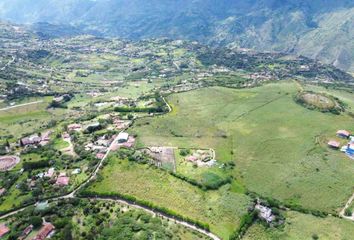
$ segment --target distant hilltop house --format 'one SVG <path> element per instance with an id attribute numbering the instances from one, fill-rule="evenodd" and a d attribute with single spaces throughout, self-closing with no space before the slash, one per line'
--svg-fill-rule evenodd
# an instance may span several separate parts
<path id="1" fill-rule="evenodd" d="M 127 142 L 129 138 L 129 134 L 125 132 L 121 132 L 120 134 L 119 132 L 118 139 L 118 143 L 123 143 Z"/>
<path id="2" fill-rule="evenodd" d="M 49 223 L 44 223 L 43 227 L 40 229 L 38 233 L 32 240 L 43 240 L 45 239 L 52 234 L 55 228 L 53 224 Z"/>
<path id="3" fill-rule="evenodd" d="M 351 133 L 345 130 L 338 130 L 337 132 L 337 136 L 343 138 L 349 138 L 351 134 L 349 134 Z"/>

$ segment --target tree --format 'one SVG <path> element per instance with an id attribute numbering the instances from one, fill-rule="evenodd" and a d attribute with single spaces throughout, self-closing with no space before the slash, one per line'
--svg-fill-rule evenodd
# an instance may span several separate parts
<path id="1" fill-rule="evenodd" d="M 31 217 L 30 222 L 32 224 L 34 228 L 39 228 L 42 224 L 42 218 L 38 216 L 33 216 L 35 217 Z"/>

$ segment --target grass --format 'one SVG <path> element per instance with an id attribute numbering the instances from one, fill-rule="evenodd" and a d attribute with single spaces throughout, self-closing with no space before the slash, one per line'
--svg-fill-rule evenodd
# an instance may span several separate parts
<path id="1" fill-rule="evenodd" d="M 70 146 L 68 142 L 65 141 L 61 138 L 57 138 L 54 140 L 54 144 L 53 142 L 54 146 L 53 147 L 58 150 L 61 150 L 66 148 Z"/>
<path id="2" fill-rule="evenodd" d="M 183 175 L 187 177 L 195 180 L 199 183 L 204 185 L 205 186 L 210 186 L 220 181 L 225 180 L 228 175 L 228 173 L 226 170 L 219 168 L 221 166 L 219 164 L 215 166 L 211 167 L 204 166 L 198 167 L 193 164 L 193 163 L 186 160 L 179 153 L 179 151 L 175 151 L 176 163 L 176 172 Z"/>
<path id="3" fill-rule="evenodd" d="M 23 201 L 29 198 L 29 195 L 22 195 L 19 189 L 18 190 L 14 184 L 8 191 L 9 193 L 4 199 L 4 200 L 0 205 L 0 212 L 3 211 L 7 211 L 12 209 L 15 207 L 19 207 Z M 27 179 L 28 175 L 29 174 L 25 173 L 19 178 L 18 182 L 23 181 L 26 179 Z"/>
<path id="4" fill-rule="evenodd" d="M 172 176 L 168 173 L 160 170 L 148 165 L 143 165 L 125 160 L 120 160 L 113 156 L 106 167 L 102 170 L 103 180 L 99 182 L 96 182 L 89 187 L 89 191 L 94 191 L 99 194 L 112 193 L 116 192 L 137 197 L 138 199 L 142 199 L 172 210 L 184 216 L 210 224 L 211 230 L 223 237 L 228 237 L 237 227 L 241 216 L 246 213 L 247 206 L 249 205 L 249 198 L 245 195 L 229 192 L 227 186 L 217 191 L 210 191 L 206 192 Z"/>
<path id="5" fill-rule="evenodd" d="M 47 107 L 52 98 L 49 97 L 42 98 L 32 98 L 20 101 L 19 104 L 36 101 L 43 100 L 43 102 L 35 104 L 13 108 L 5 111 L 0 111 L 0 135 L 13 135 L 16 139 L 24 135 L 29 134 L 36 131 L 40 131 L 41 127 L 46 125 L 49 121 L 61 119 L 65 113 L 65 110 L 62 109 L 48 110 Z"/>
<path id="6" fill-rule="evenodd" d="M 248 190 L 289 203 L 301 205 L 306 208 L 315 209 L 334 213 L 344 205 L 353 190 L 353 162 L 338 151 L 329 150 L 326 145 L 327 140 L 333 137 L 338 129 L 346 129 L 353 131 L 353 119 L 345 114 L 339 115 L 327 114 L 307 109 L 295 103 L 293 98 L 297 91 L 297 85 L 291 82 L 270 84 L 252 89 L 239 90 L 216 87 L 171 95 L 167 98 L 174 110 L 170 114 L 155 118 L 138 120 L 131 131 L 138 135 L 138 146 L 169 146 L 191 148 L 214 148 L 216 152 L 216 159 L 222 162 L 233 161 L 236 166 L 234 173 L 240 184 L 245 186 Z M 346 94 L 347 100 L 354 101 L 354 96 L 350 100 Z M 227 137 L 221 137 L 225 132 Z"/>
<path id="7" fill-rule="evenodd" d="M 305 215 L 300 213 L 292 212 L 286 212 L 286 218 L 287 218 L 284 229 L 280 230 L 272 228 L 266 228 L 260 224 L 256 224 L 251 227 L 248 231 L 243 239 L 246 240 L 256 239 L 260 240 L 277 239 L 281 240 L 283 239 L 292 240 L 313 239 L 313 237 L 317 235 L 319 238 L 317 239 L 336 240 L 348 240 L 353 238 L 354 232 L 354 223 L 336 218 L 332 217 L 322 218 L 317 218 L 310 215 Z"/>
<path id="8" fill-rule="evenodd" d="M 17 165 L 16 166 L 13 170 L 14 171 L 18 171 L 23 167 L 23 163 L 26 162 L 36 162 L 42 160 L 42 158 L 39 154 L 35 153 L 26 153 L 28 154 L 23 154 L 20 156 L 20 160 L 21 159 L 19 164 Z"/>

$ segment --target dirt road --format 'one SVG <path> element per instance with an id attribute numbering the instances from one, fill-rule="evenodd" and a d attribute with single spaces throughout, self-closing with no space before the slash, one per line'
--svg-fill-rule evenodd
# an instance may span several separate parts
<path id="1" fill-rule="evenodd" d="M 41 103 L 44 101 L 42 100 L 38 101 L 36 101 L 28 103 L 16 105 L 7 107 L 0 109 L 0 111 L 4 111 L 12 109 L 19 107 L 20 107 L 36 104 Z"/>

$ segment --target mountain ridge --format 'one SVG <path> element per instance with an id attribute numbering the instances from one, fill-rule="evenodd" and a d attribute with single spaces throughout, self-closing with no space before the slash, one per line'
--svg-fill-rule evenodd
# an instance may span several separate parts
<path id="1" fill-rule="evenodd" d="M 140 0 L 60 0 L 39 0 L 34 3 L 29 0 L 4 0 L 0 5 L 0 18 L 14 22 L 31 24 L 39 22 L 47 22 L 51 24 L 66 25 L 100 36 L 118 37 L 136 40 L 160 37 L 194 40 L 215 46 L 228 46 L 234 48 L 247 48 L 259 51 L 267 51 L 284 52 L 302 55 L 316 59 L 354 73 L 354 18 L 354 2 L 350 0 L 339 1 L 329 0 L 300 1 L 290 0 L 283 1 L 277 0 L 218 0 L 196 0 L 192 1 L 182 0 L 163 1 L 159 0 L 144 1 Z M 41 28 L 36 25 L 36 29 L 40 32 Z"/>

